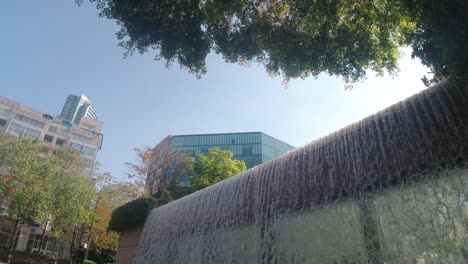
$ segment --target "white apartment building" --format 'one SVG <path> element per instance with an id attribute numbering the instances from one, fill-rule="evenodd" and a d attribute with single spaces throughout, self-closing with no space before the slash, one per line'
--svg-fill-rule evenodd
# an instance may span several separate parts
<path id="1" fill-rule="evenodd" d="M 33 139 L 37 138 L 57 149 L 68 147 L 79 151 L 82 157 L 92 160 L 95 160 L 98 150 L 102 148 L 103 138 L 102 130 L 103 124 L 101 121 L 83 117 L 78 124 L 74 124 L 69 121 L 37 111 L 8 99 L 0 97 L 0 131 L 18 137 L 23 137 Z"/>
<path id="2" fill-rule="evenodd" d="M 80 114 L 79 118 L 75 115 L 74 121 L 65 119 L 60 116 L 54 117 L 53 116 L 30 108 L 6 98 L 0 97 L 0 133 L 6 133 L 14 136 L 40 140 L 56 149 L 67 147 L 77 150 L 81 156 L 89 160 L 89 165 L 83 172 L 83 176 L 91 176 L 97 153 L 101 149 L 103 141 L 103 135 L 102 133 L 103 123 L 95 118 L 95 114 L 93 109 L 94 117 L 90 117 Z M 38 247 L 40 240 L 42 228 L 38 227 L 23 226 L 18 240 L 17 251 L 39 251 Z M 49 229 L 46 234 L 47 240 L 45 245 L 41 252 L 65 258 L 69 255 L 69 247 L 61 242 L 54 239 Z M 11 237 L 8 232 L 10 228 L 5 218 L 1 216 L 5 216 L 0 203 L 0 246 L 7 243 Z M 64 109 L 70 104 L 70 95 L 65 104 Z M 91 109 L 90 102 L 86 109 Z"/>

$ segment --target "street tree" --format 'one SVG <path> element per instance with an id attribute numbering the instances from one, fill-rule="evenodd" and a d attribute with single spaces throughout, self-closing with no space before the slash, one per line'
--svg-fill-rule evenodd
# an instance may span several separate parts
<path id="1" fill-rule="evenodd" d="M 129 179 L 134 181 L 142 189 L 144 193 L 151 195 L 153 191 L 154 187 L 154 182 L 148 176 L 153 167 L 154 159 L 154 153 L 149 146 L 146 146 L 142 148 L 134 148 L 134 151 L 137 155 L 137 161 L 134 163 L 129 162 L 124 164 L 128 167 L 127 175 Z"/>
<path id="2" fill-rule="evenodd" d="M 20 230 L 21 225 L 23 224 L 41 220 L 49 213 L 53 203 L 52 198 L 50 182 L 52 175 L 52 169 L 48 158 L 50 150 L 40 142 L 29 140 L 16 140 L 2 135 L 2 144 L 0 144 L 0 198 L 6 205 L 6 212 L 14 220 L 14 226 L 13 239 L 10 240 L 9 249 L 9 254 L 13 256 Z"/>
<path id="3" fill-rule="evenodd" d="M 0 201 L 6 205 L 6 212 L 12 219 L 14 223 L 14 231 L 9 246 L 9 254 L 13 256 L 21 226 L 32 224 L 42 224 L 43 228 L 42 237 L 39 248 L 42 248 L 47 228 L 52 226 L 52 231 L 59 240 L 69 244 L 71 253 L 70 262 L 76 262 L 77 254 L 92 224 L 97 223 L 91 231 L 106 228 L 99 225 L 103 222 L 107 223 L 111 210 L 141 194 L 132 183 L 116 185 L 109 173 L 90 173 L 98 166 L 81 157 L 78 152 L 70 149 L 55 150 L 37 140 L 19 139 L 0 133 Z M 96 235 L 102 236 L 101 242 L 107 238 L 111 239 L 116 236 L 103 231 Z M 100 240 L 94 237 L 92 241 Z M 114 238 L 110 243 L 116 243 Z"/>
<path id="4" fill-rule="evenodd" d="M 185 175 L 190 177 L 190 184 L 186 184 L 179 177 L 173 177 L 165 187 L 165 188 L 151 196 L 145 196 L 129 202 L 113 211 L 109 225 L 109 229 L 117 232 L 143 225 L 146 218 L 152 209 L 159 207 L 216 183 L 243 172 L 247 169 L 244 161 L 233 159 L 233 155 L 231 151 L 218 148 L 211 148 L 206 155 L 201 155 L 197 158 L 189 158 L 186 164 Z"/>
<path id="5" fill-rule="evenodd" d="M 173 150 L 171 138 L 169 136 L 163 140 L 154 148 L 149 147 L 147 146 L 141 149 L 137 148 L 134 149 L 137 155 L 137 163 L 126 163 L 129 169 L 127 174 L 130 179 L 133 179 L 142 186 L 146 194 L 150 196 L 162 191 L 166 187 L 169 178 L 177 178 L 184 174 L 189 157 L 183 152 Z"/>
<path id="6" fill-rule="evenodd" d="M 113 211 L 124 204 L 136 199 L 142 195 L 139 187 L 135 183 L 129 182 L 113 182 L 102 186 L 98 191 L 94 206 L 95 214 L 93 221 L 89 228 L 88 247 L 89 250 L 97 250 L 95 249 L 103 250 L 116 251 L 118 243 L 118 233 L 108 230 L 108 227 Z"/>
<path id="7" fill-rule="evenodd" d="M 95 182 L 93 178 L 83 176 L 82 173 L 87 167 L 87 162 L 74 150 L 65 149 L 60 151 L 54 151 L 55 155 L 52 156 L 55 170 L 55 175 L 53 183 L 53 199 L 54 206 L 52 212 L 53 232 L 58 239 L 70 245 L 70 264 L 75 261 L 82 242 L 86 227 L 90 225 L 94 215 L 94 211 L 92 207 L 92 202 L 96 192 Z"/>
<path id="8" fill-rule="evenodd" d="M 246 166 L 245 161 L 233 159 L 233 153 L 228 150 L 223 150 L 217 147 L 208 150 L 206 155 L 202 154 L 196 159 L 192 158 L 189 164 L 191 173 L 190 184 L 198 189 L 200 189 L 214 184 L 224 180 L 230 177 L 241 173 L 246 170 Z"/>

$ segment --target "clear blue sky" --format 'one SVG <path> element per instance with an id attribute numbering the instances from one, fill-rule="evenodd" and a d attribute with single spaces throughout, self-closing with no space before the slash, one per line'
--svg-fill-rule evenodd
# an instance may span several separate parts
<path id="1" fill-rule="evenodd" d="M 111 171 L 115 176 L 124 179 L 125 163 L 136 158 L 131 149 L 147 145 L 153 146 L 167 135 L 199 133 L 262 131 L 295 146 L 300 146 L 364 118 L 425 88 L 419 78 L 429 70 L 407 56 L 400 61 L 401 71 L 397 77 L 377 77 L 371 72 L 366 81 L 354 85 L 354 90 L 346 91 L 342 80 L 324 75 L 317 79 L 311 78 L 292 81 L 287 90 L 281 85 L 281 78 L 270 78 L 261 66 L 253 65 L 248 67 L 225 63 L 219 56 L 211 55 L 208 60 L 208 74 L 199 80 L 174 64 L 172 68 L 166 70 L 164 61 L 153 61 L 154 54 L 136 55 L 123 60 L 123 50 L 117 46 L 116 32 L 118 28 L 114 21 L 98 17 L 96 8 L 88 2 L 82 7 L 75 6 L 74 0 L 17 0 L 1 2 L 0 7 L 0 95 L 14 100 L 46 113 L 58 115 L 68 94 L 86 94 L 93 103 L 99 119 L 103 120 L 105 139 L 103 149 L 98 155 L 103 170 Z"/>

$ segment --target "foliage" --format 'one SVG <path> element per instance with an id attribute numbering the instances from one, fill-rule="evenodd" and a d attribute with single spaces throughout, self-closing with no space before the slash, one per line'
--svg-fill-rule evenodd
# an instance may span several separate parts
<path id="1" fill-rule="evenodd" d="M 246 165 L 244 161 L 240 160 L 233 160 L 233 155 L 231 151 L 227 150 L 223 150 L 217 147 L 209 149 L 209 150 L 207 155 L 201 155 L 196 159 L 192 159 L 190 162 L 190 167 L 194 175 L 190 178 L 190 185 L 194 186 L 199 189 L 212 185 L 233 176 L 241 173 L 246 170 Z"/>
<path id="2" fill-rule="evenodd" d="M 53 196 L 51 190 L 51 179 L 53 175 L 53 168 L 49 159 L 49 149 L 38 141 L 26 140 L 16 140 L 10 137 L 2 135 L 0 145 L 0 200 L 8 205 L 6 211 L 13 220 L 15 226 L 13 231 L 14 237 L 9 243 L 9 252 L 13 255 L 20 229 L 20 225 L 28 221 L 40 221 L 49 213 L 53 206 Z"/>
<path id="3" fill-rule="evenodd" d="M 154 155 L 154 161 L 153 165 L 152 170 L 148 175 L 149 181 L 154 183 L 153 190 L 153 194 L 163 191 L 165 189 L 169 179 L 179 179 L 185 175 L 187 167 L 188 157 L 186 153 L 181 151 L 175 151 L 172 146 L 172 140 L 170 135 L 163 140 L 153 149 Z"/>
<path id="4" fill-rule="evenodd" d="M 218 147 L 209 149 L 209 150 L 207 155 L 200 155 L 197 159 L 191 158 L 188 163 L 188 173 L 190 173 L 190 184 L 187 185 L 176 179 L 170 182 L 167 187 L 166 190 L 172 199 L 176 200 L 197 191 L 202 189 L 245 171 L 246 167 L 245 162 L 241 160 L 235 160 L 231 151 L 227 150 L 222 150 Z"/>
<path id="5" fill-rule="evenodd" d="M 60 240 L 71 245 L 72 258 L 76 257 L 81 243 L 85 238 L 86 233 L 88 233 L 88 242 L 94 250 L 107 249 L 111 251 L 116 249 L 118 235 L 114 232 L 108 231 L 107 227 L 113 210 L 123 204 L 140 196 L 141 192 L 135 183 L 116 183 L 109 173 L 93 173 L 92 178 L 82 176 L 82 172 L 89 166 L 89 162 L 85 162 L 77 152 L 68 149 L 54 150 L 39 142 L 26 139 L 17 139 L 0 133 L 0 199 L 7 203 L 7 212 L 15 222 L 15 234 L 19 231 L 20 224 L 33 223 L 45 223 L 52 226 L 53 233 Z M 11 241 L 10 248 L 14 248 L 16 241 Z"/>
<path id="6" fill-rule="evenodd" d="M 333 1 L 285 0 L 202 1 L 196 0 L 179 1 L 165 0 L 89 0 L 96 3 L 102 17 L 115 20 L 121 28 L 117 35 L 121 47 L 126 48 L 126 55 L 136 52 L 143 53 L 156 49 L 159 53 L 155 59 L 165 59 L 168 66 L 175 60 L 182 66 L 199 77 L 207 71 L 205 60 L 211 50 L 222 55 L 226 62 L 243 64 L 253 62 L 262 63 L 270 74 L 281 75 L 286 79 L 318 75 L 323 72 L 343 77 L 348 82 L 363 80 L 368 68 L 382 74 L 385 70 L 391 73 L 397 72 L 398 47 L 412 45 L 415 56 L 432 69 L 437 77 L 466 78 L 468 64 L 466 48 L 468 37 L 467 19 L 468 7 L 467 1 L 413 0 L 373 0 L 337 0 Z M 75 0 L 78 4 L 84 0 Z"/>
<path id="7" fill-rule="evenodd" d="M 57 169 L 53 182 L 52 182 L 54 198 L 53 202 L 54 206 L 51 212 L 53 219 L 53 230 L 56 237 L 62 241 L 70 244 L 71 250 L 71 258 L 75 257 L 79 249 L 82 240 L 85 227 L 91 223 L 94 213 L 91 206 L 92 200 L 96 191 L 95 183 L 91 178 L 82 176 L 81 173 L 84 169 L 85 164 L 79 154 L 71 150 L 66 150 L 60 151 L 56 151 L 52 161 Z"/>
<path id="8" fill-rule="evenodd" d="M 92 250 L 89 255 L 89 260 L 91 260 L 95 262 L 100 264 L 113 263 L 115 262 L 116 252 L 115 250 L 110 250 L 94 249 L 96 250 Z"/>
<path id="9" fill-rule="evenodd" d="M 40 253 L 35 252 L 33 253 L 26 251 L 22 251 L 24 252 L 16 252 L 15 257 L 15 261 L 14 259 L 13 263 L 22 263 L 20 264 L 27 263 L 47 264 L 51 257 L 47 255 Z M 1 261 L 7 261 L 7 256 L 8 254 L 6 250 L 8 250 L 1 247 L 0 248 L 0 263 L 4 263 Z"/>
<path id="10" fill-rule="evenodd" d="M 7 212 L 15 223 L 15 233 L 19 232 L 19 225 L 29 223 L 52 223 L 54 235 L 62 241 L 70 243 L 73 256 L 79 248 L 84 227 L 89 224 L 94 213 L 90 206 L 96 190 L 94 182 L 91 178 L 82 176 L 82 172 L 90 165 L 82 159 L 77 152 L 69 149 L 59 150 L 53 150 L 41 142 L 22 138 L 18 139 L 12 138 L 2 134 L 0 138 L 0 157 L 1 163 L 0 176 L 0 198 L 6 202 Z M 16 240 L 10 240 L 10 249 L 12 252 L 16 244 Z"/>
<path id="11" fill-rule="evenodd" d="M 208 186 L 203 186 L 199 185 L 197 186 L 191 185 L 187 185 L 181 182 L 176 180 L 172 180 L 168 185 L 166 189 L 172 199 L 176 200 L 188 195 L 201 189 Z"/>
<path id="12" fill-rule="evenodd" d="M 168 175 L 175 177 L 184 173 L 187 159 L 185 153 L 173 151 L 170 138 L 168 137 L 162 141 L 153 149 L 147 146 L 142 149 L 136 148 L 134 150 L 138 156 L 137 163 L 126 163 L 129 169 L 127 175 L 130 179 L 134 179 L 144 189 L 146 194 L 151 196 L 157 192 L 162 191 L 165 187 Z"/>
<path id="13" fill-rule="evenodd" d="M 122 205 L 130 201 L 138 198 L 141 194 L 139 188 L 133 183 L 124 182 L 122 183 L 108 183 L 102 186 L 96 195 L 97 195 L 94 207 L 95 209 L 95 213 L 94 218 L 90 227 L 88 244 L 92 249 L 99 250 L 116 250 L 118 243 L 118 233 L 108 230 L 109 221 L 111 220 L 113 210 Z M 105 262 L 98 261 L 98 263 L 103 263 Z"/>
<path id="14" fill-rule="evenodd" d="M 113 211 L 111 219 L 109 223 L 109 230 L 116 231 L 120 231 L 136 227 L 143 225 L 146 218 L 153 208 L 157 206 L 158 202 L 155 198 L 151 197 L 142 197 L 121 206 Z"/>
<path id="15" fill-rule="evenodd" d="M 13 218 L 23 221 L 27 218 L 34 220 L 39 219 L 51 205 L 49 179 L 51 175 L 51 171 L 46 158 L 48 149 L 37 141 L 25 140 L 18 141 L 14 140 L 3 143 L 0 148 L 0 160 L 2 167 L 0 181 L 0 197 L 8 201 L 7 213 Z"/>
<path id="16" fill-rule="evenodd" d="M 153 164 L 154 160 L 154 153 L 150 147 L 147 146 L 142 149 L 134 148 L 135 153 L 136 153 L 138 158 L 136 163 L 126 163 L 127 167 L 129 168 L 129 172 L 127 174 L 128 178 L 133 180 L 137 183 L 150 195 L 152 194 L 152 182 L 149 182 L 148 175 L 152 169 Z"/>
<path id="17" fill-rule="evenodd" d="M 83 264 L 95 264 L 97 263 L 91 260 L 85 260 L 84 259 Z"/>
<path id="18" fill-rule="evenodd" d="M 159 207 L 163 205 L 167 204 L 172 201 L 173 201 L 173 199 L 169 191 L 168 190 L 164 190 L 160 192 L 155 194 L 153 197 L 157 200 L 155 207 Z"/>
<path id="19" fill-rule="evenodd" d="M 409 16 L 413 18 L 416 22 L 417 27 L 412 33 L 410 40 L 413 48 L 413 57 L 419 57 L 423 64 L 429 67 L 434 74 L 434 78 L 430 81 L 426 77 L 422 80 L 428 85 L 442 79 L 447 79 L 465 84 L 468 80 L 468 52 L 466 48 L 468 41 L 468 1 L 458 0 L 447 1 L 433 0 L 401 0 L 404 6 L 404 10 L 407 10 Z"/>
<path id="20" fill-rule="evenodd" d="M 219 148 L 211 148 L 207 155 L 200 155 L 198 159 L 190 159 L 187 164 L 187 172 L 191 174 L 190 181 L 190 185 L 186 185 L 177 178 L 174 178 L 163 190 L 156 193 L 151 197 L 143 197 L 128 203 L 118 208 L 112 213 L 112 217 L 109 224 L 109 230 L 120 231 L 143 225 L 147 216 L 153 208 L 159 207 L 197 191 L 237 174 L 241 173 L 246 170 L 245 162 L 240 160 L 233 160 L 233 154 L 228 150 L 222 150 Z"/>

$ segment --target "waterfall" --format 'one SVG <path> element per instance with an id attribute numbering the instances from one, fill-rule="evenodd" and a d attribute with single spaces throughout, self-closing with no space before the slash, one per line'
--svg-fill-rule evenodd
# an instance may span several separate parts
<path id="1" fill-rule="evenodd" d="M 466 162 L 468 154 L 468 91 L 464 89 L 442 84 L 424 91 L 332 134 L 224 181 L 153 210 L 145 222 L 134 263 L 187 264 L 230 263 L 337 263 L 467 263 L 468 247 L 466 220 L 468 216 L 468 171 Z"/>

